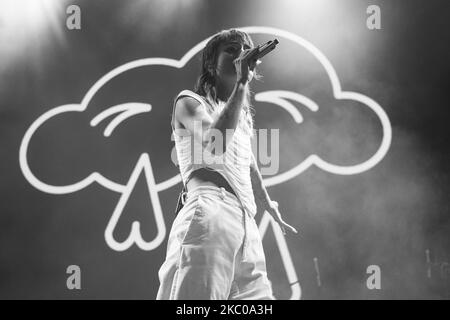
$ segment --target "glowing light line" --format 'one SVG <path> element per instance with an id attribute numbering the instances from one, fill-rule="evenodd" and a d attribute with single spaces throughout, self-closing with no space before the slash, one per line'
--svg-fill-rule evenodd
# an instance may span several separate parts
<path id="1" fill-rule="evenodd" d="M 302 123 L 304 119 L 296 107 L 284 99 L 290 99 L 301 103 L 311 110 L 315 112 L 319 109 L 318 105 L 313 101 L 305 96 L 294 92 L 288 91 L 284 91 L 280 90 L 276 91 L 267 91 L 258 93 L 254 96 L 256 101 L 273 103 L 285 109 L 294 119 L 298 123 Z"/>
<path id="2" fill-rule="evenodd" d="M 108 117 L 116 113 L 122 112 L 121 114 L 114 118 L 104 130 L 104 136 L 109 137 L 114 129 L 122 122 L 130 117 L 141 113 L 150 112 L 151 110 L 151 105 L 142 103 L 126 103 L 111 107 L 98 114 L 98 115 L 91 120 L 90 125 L 94 127 L 102 121 Z"/>
<path id="3" fill-rule="evenodd" d="M 108 245 L 114 250 L 119 251 L 123 251 L 129 248 L 134 243 L 143 250 L 148 251 L 155 249 L 157 247 L 164 241 L 166 233 L 166 228 L 158 193 L 155 187 L 155 182 L 152 168 L 149 156 L 144 152 L 140 157 L 131 175 L 129 180 L 109 221 L 105 231 L 105 239 Z M 130 195 L 134 189 L 141 172 L 144 172 L 155 218 L 157 229 L 157 235 L 152 241 L 148 242 L 143 240 L 140 230 L 140 222 L 136 221 L 132 223 L 131 231 L 127 239 L 122 242 L 115 241 L 113 234 L 125 206 L 128 201 Z"/>

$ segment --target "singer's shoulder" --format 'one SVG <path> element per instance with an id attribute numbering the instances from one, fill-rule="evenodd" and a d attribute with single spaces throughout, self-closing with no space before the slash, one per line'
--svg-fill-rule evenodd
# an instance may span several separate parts
<path id="1" fill-rule="evenodd" d="M 205 102 L 204 97 L 190 90 L 182 90 L 177 96 L 175 100 L 177 101 L 182 99 L 186 100 L 187 97 L 187 100 L 193 100 L 198 102 L 199 104 L 204 105 Z"/>
<path id="2" fill-rule="evenodd" d="M 183 90 L 177 95 L 175 109 L 175 113 L 181 115 L 186 115 L 184 114 L 192 115 L 198 112 L 203 106 L 203 102 L 201 97 L 197 94 L 189 90 Z"/>

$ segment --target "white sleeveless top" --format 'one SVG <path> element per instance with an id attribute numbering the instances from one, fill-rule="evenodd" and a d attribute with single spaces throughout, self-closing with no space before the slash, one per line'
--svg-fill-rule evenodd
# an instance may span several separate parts
<path id="1" fill-rule="evenodd" d="M 194 98 L 208 111 L 207 103 L 203 97 L 189 90 L 183 90 L 176 98 L 173 105 L 172 122 L 172 133 L 174 138 L 178 165 L 184 185 L 192 171 L 203 168 L 214 170 L 221 174 L 228 182 L 234 191 L 241 203 L 243 207 L 250 215 L 255 216 L 256 212 L 256 206 L 250 176 L 250 167 L 252 152 L 251 144 L 252 132 L 248 124 L 243 121 L 243 114 L 230 142 L 227 145 L 224 155 L 216 156 L 203 149 L 200 142 L 194 141 L 192 134 L 186 129 L 174 129 L 173 125 L 175 105 L 177 101 L 180 97 L 187 96 Z M 226 103 L 219 103 L 215 114 L 218 115 Z"/>

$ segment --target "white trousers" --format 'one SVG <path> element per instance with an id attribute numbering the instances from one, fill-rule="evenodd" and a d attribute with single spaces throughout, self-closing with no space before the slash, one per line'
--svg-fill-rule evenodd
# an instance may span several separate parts
<path id="1" fill-rule="evenodd" d="M 264 299 L 274 299 L 270 282 L 267 277 L 265 257 L 257 224 L 252 216 L 245 211 L 237 197 L 223 188 L 208 186 L 201 186 L 188 191 L 186 203 L 177 216 L 173 223 L 168 241 L 166 258 L 158 273 L 160 284 L 156 299 L 206 300 L 247 299 L 255 300 Z"/>

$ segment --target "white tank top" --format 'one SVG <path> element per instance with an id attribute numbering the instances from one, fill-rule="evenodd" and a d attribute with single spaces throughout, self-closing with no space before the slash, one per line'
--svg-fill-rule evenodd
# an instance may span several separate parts
<path id="1" fill-rule="evenodd" d="M 175 129 L 173 125 L 175 105 L 177 101 L 180 97 L 187 96 L 194 98 L 207 110 L 209 109 L 204 98 L 197 94 L 189 90 L 183 90 L 176 98 L 173 105 L 172 122 L 172 132 L 175 142 L 177 161 L 184 185 L 191 172 L 200 168 L 204 168 L 217 171 L 226 179 L 234 191 L 241 203 L 243 207 L 250 215 L 255 216 L 256 212 L 256 206 L 250 176 L 250 167 L 252 152 L 251 143 L 252 131 L 243 119 L 244 112 L 241 116 L 240 122 L 234 132 L 232 139 L 227 145 L 226 152 L 221 156 L 215 156 L 204 150 L 203 151 L 200 142 L 193 141 L 193 137 L 189 131 L 185 129 Z M 216 117 L 224 106 L 224 102 L 217 105 Z"/>

